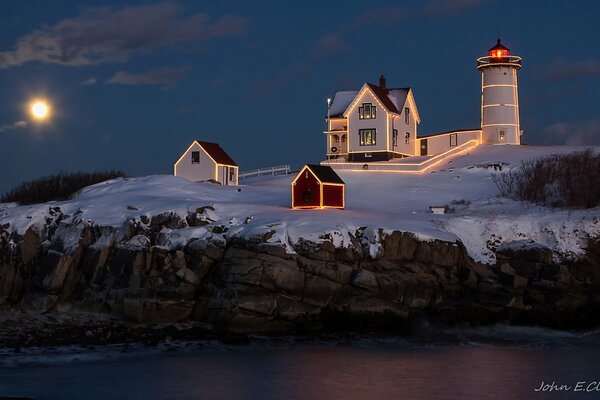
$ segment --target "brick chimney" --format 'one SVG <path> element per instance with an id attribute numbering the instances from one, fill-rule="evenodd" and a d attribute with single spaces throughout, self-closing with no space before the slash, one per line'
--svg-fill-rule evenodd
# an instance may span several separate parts
<path id="1" fill-rule="evenodd" d="M 379 85 L 380 87 L 385 89 L 386 87 L 386 79 L 382 73 L 379 78 Z"/>

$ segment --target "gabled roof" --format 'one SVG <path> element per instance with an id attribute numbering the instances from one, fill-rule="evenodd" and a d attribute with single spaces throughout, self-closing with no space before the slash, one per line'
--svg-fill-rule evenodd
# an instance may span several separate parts
<path id="1" fill-rule="evenodd" d="M 411 87 L 386 89 L 371 83 L 365 83 L 360 91 L 344 91 L 336 92 L 333 98 L 329 111 L 329 118 L 340 118 L 345 117 L 349 109 L 357 98 L 362 93 L 365 87 L 372 93 L 388 112 L 400 115 L 406 102 L 410 100 L 412 111 L 420 124 L 420 116 L 413 97 Z"/>
<path id="2" fill-rule="evenodd" d="M 343 180 L 339 176 L 330 166 L 326 166 L 310 164 L 305 165 L 317 178 L 322 183 L 329 183 L 344 184 Z"/>
<path id="3" fill-rule="evenodd" d="M 496 50 L 504 50 L 509 51 L 509 49 L 502 44 L 500 38 L 497 39 L 497 44 L 493 47 L 488 50 L 491 52 L 492 52 Z"/>
<path id="4" fill-rule="evenodd" d="M 218 164 L 230 166 L 238 166 L 236 162 L 216 143 L 202 141 L 196 140 L 195 142 L 199 144 L 210 157 Z"/>
<path id="5" fill-rule="evenodd" d="M 388 111 L 393 113 L 400 114 L 397 107 L 392 101 L 389 96 L 389 91 L 386 89 L 370 83 L 366 83 L 366 84 L 385 107 Z"/>
<path id="6" fill-rule="evenodd" d="M 358 91 L 340 91 L 335 93 L 331 104 L 329 108 L 329 118 L 336 118 L 343 117 L 344 113 L 348 107 L 352 102 L 358 93 Z"/>

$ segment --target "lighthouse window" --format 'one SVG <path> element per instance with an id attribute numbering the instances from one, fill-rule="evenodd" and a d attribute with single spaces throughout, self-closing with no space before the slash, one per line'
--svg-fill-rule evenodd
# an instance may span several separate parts
<path id="1" fill-rule="evenodd" d="M 200 152 L 198 151 L 193 151 L 192 154 L 192 164 L 199 164 L 200 160 Z"/>
<path id="2" fill-rule="evenodd" d="M 506 131 L 503 130 L 499 131 L 499 141 L 505 141 L 505 132 Z"/>
<path id="3" fill-rule="evenodd" d="M 376 143 L 376 130 L 374 129 L 359 129 L 359 142 L 361 146 L 375 145 Z"/>
<path id="4" fill-rule="evenodd" d="M 376 107 L 374 106 L 370 103 L 363 103 L 358 109 L 359 115 L 359 119 L 375 119 L 376 117 Z"/>
<path id="5" fill-rule="evenodd" d="M 410 112 L 409 108 L 405 108 L 405 123 L 408 124 L 409 124 L 410 121 L 409 116 L 409 112 Z"/>

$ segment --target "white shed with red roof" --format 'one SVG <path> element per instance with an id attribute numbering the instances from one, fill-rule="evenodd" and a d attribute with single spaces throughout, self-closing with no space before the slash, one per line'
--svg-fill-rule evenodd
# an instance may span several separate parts
<path id="1" fill-rule="evenodd" d="M 216 143 L 195 140 L 177 161 L 174 166 L 174 175 L 179 176 L 194 182 L 201 181 L 215 181 L 225 185 L 237 185 L 239 168 L 236 162 Z"/>

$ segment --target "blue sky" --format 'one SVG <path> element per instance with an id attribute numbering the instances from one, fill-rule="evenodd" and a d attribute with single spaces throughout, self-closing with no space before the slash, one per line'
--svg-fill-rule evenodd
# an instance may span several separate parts
<path id="1" fill-rule="evenodd" d="M 488 0 L 370 1 L 361 0 L 288 2 L 208 1 L 32 1 L 24 2 L 0 1 L 0 170 L 0 194 L 21 181 L 61 171 L 121 169 L 133 176 L 171 172 L 174 161 L 194 138 L 219 142 L 237 161 L 242 170 L 281 164 L 297 165 L 322 160 L 325 149 L 323 133 L 326 98 L 338 90 L 357 90 L 365 81 L 376 82 L 380 74 L 387 76 L 388 86 L 412 86 L 422 119 L 420 135 L 480 125 L 480 75 L 474 61 L 495 43 L 498 33 L 512 53 L 523 56 L 523 68 L 519 74 L 521 118 L 525 144 L 600 144 L 600 35 L 596 29 L 600 3 L 583 1 L 510 1 Z M 53 117 L 42 124 L 31 121 L 26 109 L 31 98 L 46 98 L 52 106 Z"/>

